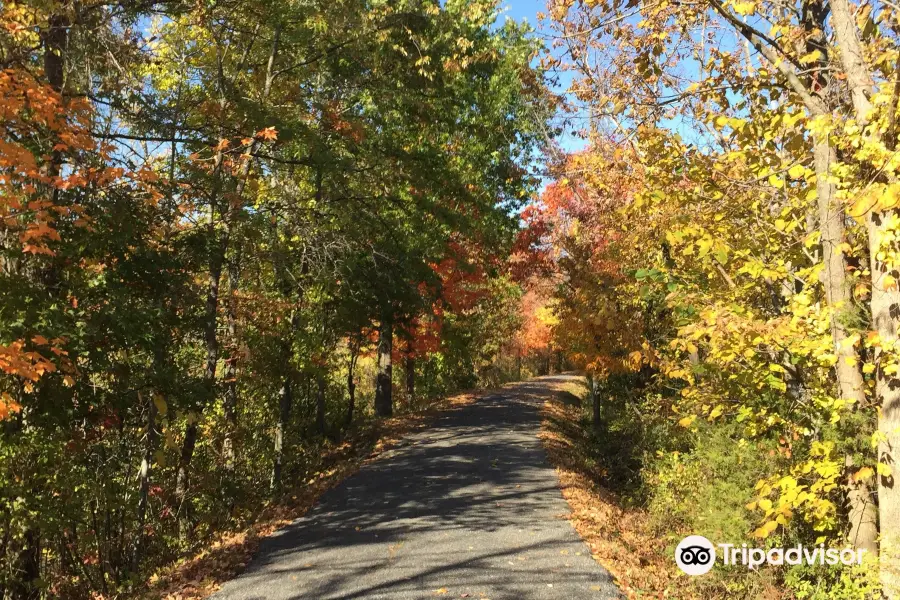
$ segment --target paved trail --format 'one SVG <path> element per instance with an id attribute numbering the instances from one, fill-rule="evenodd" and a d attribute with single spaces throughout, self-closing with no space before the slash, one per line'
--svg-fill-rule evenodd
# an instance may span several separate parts
<path id="1" fill-rule="evenodd" d="M 619 596 L 607 572 L 591 558 L 589 550 L 564 518 L 569 509 L 559 490 L 555 470 L 550 466 L 537 436 L 540 425 L 539 407 L 552 387 L 570 376 L 561 375 L 524 382 L 476 403 L 443 413 L 431 428 L 408 437 L 401 446 L 384 454 L 325 495 L 307 515 L 264 542 L 259 554 L 243 575 L 225 585 L 214 600 L 319 600 L 371 598 L 405 600 L 465 598 L 499 600 L 571 600 L 615 598 Z"/>

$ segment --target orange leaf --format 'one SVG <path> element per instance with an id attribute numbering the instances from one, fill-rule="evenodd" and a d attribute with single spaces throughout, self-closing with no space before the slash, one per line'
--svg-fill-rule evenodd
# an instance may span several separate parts
<path id="1" fill-rule="evenodd" d="M 256 137 L 269 141 L 273 141 L 277 139 L 277 130 L 273 127 L 268 127 L 256 133 Z"/>
<path id="2" fill-rule="evenodd" d="M 5 393 L 0 394 L 0 421 L 4 420 L 11 414 L 17 413 L 21 411 L 21 405 L 16 402 L 9 394 L 4 392 Z"/>

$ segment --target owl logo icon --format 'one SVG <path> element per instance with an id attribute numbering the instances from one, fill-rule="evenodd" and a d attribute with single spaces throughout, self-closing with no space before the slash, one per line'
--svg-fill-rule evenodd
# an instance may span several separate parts
<path id="1" fill-rule="evenodd" d="M 675 558 L 677 566 L 685 573 L 693 576 L 705 574 L 710 571 L 715 563 L 716 554 L 714 546 L 707 538 L 697 535 L 692 535 L 683 539 L 678 545 L 675 550 Z"/>

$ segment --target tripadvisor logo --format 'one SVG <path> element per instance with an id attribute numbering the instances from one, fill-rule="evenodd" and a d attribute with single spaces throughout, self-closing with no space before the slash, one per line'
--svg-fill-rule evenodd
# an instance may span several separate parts
<path id="1" fill-rule="evenodd" d="M 840 549 L 832 548 L 825 549 L 824 543 L 811 548 L 800 545 L 789 548 L 773 548 L 766 550 L 759 548 L 750 548 L 745 544 L 739 547 L 729 543 L 721 543 L 715 546 L 707 538 L 697 535 L 692 535 L 683 539 L 675 549 L 675 561 L 679 568 L 688 575 L 702 575 L 710 571 L 715 564 L 717 556 L 716 547 L 719 548 L 723 564 L 728 565 L 744 565 L 749 569 L 755 569 L 763 564 L 776 565 L 793 565 L 806 564 L 835 565 L 839 563 L 846 565 L 861 564 L 865 550 L 849 548 Z"/>
<path id="2" fill-rule="evenodd" d="M 675 553 L 675 559 L 677 564 L 682 571 L 689 575 L 701 575 L 706 573 L 711 570 L 715 562 L 716 554 L 715 548 L 711 542 L 705 537 L 697 535 L 692 535 L 683 539 L 676 548 Z"/>

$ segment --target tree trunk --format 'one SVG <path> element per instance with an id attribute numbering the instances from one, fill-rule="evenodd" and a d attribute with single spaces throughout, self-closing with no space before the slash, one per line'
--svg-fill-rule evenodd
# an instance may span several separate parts
<path id="1" fill-rule="evenodd" d="M 376 415 L 380 417 L 389 417 L 393 414 L 392 393 L 392 322 L 386 318 L 382 322 L 379 328 L 378 357 L 375 398 L 374 406 Z"/>
<path id="2" fill-rule="evenodd" d="M 868 554 L 877 555 L 878 551 L 878 514 L 871 485 L 866 481 L 856 481 L 852 475 L 859 469 L 854 464 L 852 457 L 848 456 L 845 459 L 845 489 L 850 529 L 848 535 L 848 540 L 855 548 L 864 549 Z"/>
<path id="3" fill-rule="evenodd" d="M 299 325 L 300 318 L 299 309 L 295 308 L 291 313 L 290 320 L 289 338 L 282 340 L 281 355 L 281 366 L 283 382 L 278 394 L 279 398 L 279 411 L 275 434 L 273 468 L 271 480 L 271 490 L 274 492 L 281 488 L 282 481 L 284 437 L 288 426 L 293 403 L 292 388 L 292 374 L 291 355 L 293 348 L 293 336 Z"/>
<path id="4" fill-rule="evenodd" d="M 326 432 L 326 383 L 324 370 L 319 370 L 316 376 L 317 387 L 316 406 L 316 420 L 318 433 L 323 437 Z"/>
<path id="5" fill-rule="evenodd" d="M 238 403 L 237 376 L 238 346 L 237 333 L 237 302 L 236 293 L 239 285 L 240 273 L 240 256 L 238 250 L 228 263 L 229 285 L 229 290 L 227 310 L 227 328 L 229 343 L 229 355 L 226 364 L 225 380 L 226 386 L 224 400 L 224 410 L 226 421 L 226 429 L 223 441 L 223 455 L 226 469 L 231 479 L 235 466 L 235 459 L 234 436 L 237 429 L 237 407 Z"/>
<path id="6" fill-rule="evenodd" d="M 406 392 L 407 406 L 411 411 L 414 407 L 415 395 L 415 359 L 413 355 L 412 344 L 409 343 L 406 350 L 405 363 L 404 367 L 406 379 Z"/>
<path id="7" fill-rule="evenodd" d="M 137 528 L 132 556 L 132 569 L 136 571 L 140 563 L 145 535 L 144 528 L 149 500 L 149 492 L 151 480 L 151 467 L 156 446 L 157 433 L 156 424 L 157 407 L 155 402 L 153 398 L 148 404 L 145 444 L 144 452 L 139 473 L 139 499 L 137 513 Z"/>
<path id="8" fill-rule="evenodd" d="M 271 488 L 274 492 L 280 489 L 282 482 L 283 460 L 284 437 L 290 416 L 292 405 L 292 395 L 290 378 L 286 375 L 279 393 L 279 417 L 276 426 L 274 445 L 274 461 L 271 482 Z"/>
<path id="9" fill-rule="evenodd" d="M 221 191 L 221 173 L 224 162 L 224 153 L 220 150 L 216 153 L 213 170 L 213 189 L 210 201 L 210 237 L 214 242 L 210 251 L 208 288 L 206 304 L 206 321 L 204 334 L 207 355 L 204 379 L 206 396 L 205 403 L 211 403 L 215 398 L 216 367 L 218 362 L 219 346 L 217 334 L 219 294 L 219 289 L 223 266 L 230 242 L 232 221 L 240 203 L 232 202 L 220 207 Z M 180 506 L 179 532 L 183 540 L 188 529 L 190 508 L 185 501 L 188 487 L 189 469 L 197 439 L 197 425 L 195 419 L 187 426 L 176 478 L 176 493 Z M 268 98 L 274 76 L 273 67 L 279 46 L 281 25 L 276 28 L 274 39 L 267 66 L 266 80 L 262 96 L 262 103 Z M 250 169 L 250 160 L 244 163 L 237 182 L 235 196 L 241 199 Z M 225 83 L 222 79 L 220 70 L 220 108 L 224 111 L 228 103 L 224 95 Z M 222 232 L 216 232 L 216 211 L 221 213 Z M 251 145 L 251 154 L 258 145 L 257 139 Z M 225 138 L 224 129 L 220 129 L 219 138 Z"/>
<path id="10" fill-rule="evenodd" d="M 39 530 L 34 525 L 29 525 L 24 534 L 20 549 L 13 560 L 13 580 L 9 585 L 8 590 L 14 600 L 28 600 L 40 598 L 40 591 L 37 585 L 40 575 L 41 539 Z M 63 93 L 66 60 L 67 54 L 69 21 L 66 16 L 53 14 L 48 17 L 48 27 L 40 31 L 40 39 L 43 46 L 44 74 L 50 87 L 56 92 Z M 52 150 L 44 161 L 42 168 L 43 173 L 51 178 L 60 175 L 61 155 L 59 151 Z M 54 186 L 49 191 L 53 199 L 53 204 L 57 203 L 59 189 Z"/>
<path id="11" fill-rule="evenodd" d="M 55 91 L 62 92 L 65 73 L 65 61 L 67 54 L 69 21 L 67 17 L 62 15 L 51 15 L 48 19 L 48 27 L 41 32 L 41 38 L 44 48 L 43 56 L 44 60 L 44 72 L 48 82 Z"/>
<path id="12" fill-rule="evenodd" d="M 348 401 L 348 405 L 345 422 L 345 426 L 349 427 L 352 423 L 354 415 L 355 405 L 355 396 L 356 386 L 354 378 L 354 371 L 358 358 L 361 345 L 361 335 L 355 341 L 351 339 L 350 346 L 350 358 L 348 362 L 347 379 Z"/>
<path id="13" fill-rule="evenodd" d="M 433 389 L 431 385 L 433 372 L 433 362 L 430 360 L 425 360 L 422 369 L 422 377 L 420 381 L 420 392 L 422 392 L 421 385 L 427 385 L 426 390 L 423 394 L 423 398 L 426 400 L 430 400 L 432 398 L 432 394 L 431 390 Z"/>
<path id="14" fill-rule="evenodd" d="M 890 213 L 876 213 L 870 210 L 867 216 L 867 227 L 872 285 L 870 303 L 872 326 L 879 336 L 881 345 L 876 349 L 874 360 L 876 367 L 876 397 L 880 405 L 878 428 L 881 438 L 878 450 L 878 460 L 893 469 L 892 476 L 878 476 L 878 500 L 881 541 L 880 556 L 880 578 L 884 594 L 889 598 L 900 598 L 900 486 L 896 485 L 898 473 L 897 455 L 900 451 L 900 378 L 895 374 L 885 372 L 886 362 L 894 357 L 884 357 L 881 347 L 891 348 L 898 339 L 897 329 L 900 316 L 900 292 L 896 283 L 899 274 L 879 258 L 882 242 L 893 237 L 886 218 Z M 859 39 L 858 27 L 848 0 L 832 0 L 833 27 L 839 55 L 850 91 L 857 123 L 863 129 L 868 123 L 871 104 L 868 96 L 873 90 L 873 79 L 865 61 L 865 54 Z M 890 286 L 886 285 L 885 279 L 889 274 L 895 280 Z M 877 139 L 881 135 L 875 130 L 869 134 Z"/>
<path id="15" fill-rule="evenodd" d="M 871 105 L 868 96 L 872 91 L 874 83 L 865 61 L 865 54 L 858 36 L 858 27 L 850 6 L 848 0 L 831 0 L 829 3 L 833 14 L 832 21 L 839 57 L 845 73 L 850 92 L 856 118 L 861 127 L 868 122 Z"/>
<path id="16" fill-rule="evenodd" d="M 601 426 L 601 409 L 599 395 L 597 389 L 597 383 L 593 374 L 588 374 L 589 397 L 592 405 L 592 425 L 595 431 L 599 431 Z"/>
<path id="17" fill-rule="evenodd" d="M 878 492 L 879 520 L 881 527 L 881 581 L 885 595 L 890 598 L 900 598 L 900 486 L 896 485 L 900 470 L 897 458 L 900 453 L 900 378 L 895 374 L 886 373 L 882 361 L 891 360 L 878 347 L 874 359 L 876 366 L 876 395 L 881 409 L 877 426 L 881 437 L 878 450 L 878 461 L 887 465 L 893 472 L 892 476 L 879 476 Z M 885 277 L 889 275 L 900 281 L 900 275 L 896 270 L 892 270 L 877 258 L 887 229 L 885 214 L 869 214 L 868 225 L 872 279 L 871 307 L 873 328 L 878 334 L 882 346 L 890 348 L 898 341 L 897 316 L 900 309 L 900 295 L 895 284 L 889 288 L 885 284 Z"/>
<path id="18" fill-rule="evenodd" d="M 835 371 L 841 398 L 852 401 L 855 408 L 865 406 L 865 389 L 856 347 L 844 343 L 848 334 L 841 315 L 852 307 L 851 292 L 846 281 L 846 261 L 840 245 L 844 240 L 844 213 L 836 197 L 836 186 L 829 182 L 831 165 L 836 161 L 835 153 L 827 138 L 814 140 L 814 160 L 817 177 L 818 209 L 824 265 L 823 282 L 827 302 L 831 311 L 830 326 L 836 358 Z M 848 457 L 845 489 L 850 525 L 850 541 L 856 547 L 877 554 L 877 513 L 869 484 L 864 481 L 853 481 L 852 459 Z"/>
<path id="19" fill-rule="evenodd" d="M 855 347 L 844 343 L 848 335 L 841 316 L 852 307 L 851 292 L 846 281 L 846 261 L 840 246 L 844 241 L 844 214 L 837 202 L 835 185 L 828 181 L 831 164 L 836 161 L 836 156 L 827 139 L 815 141 L 814 153 L 817 181 L 818 207 L 824 263 L 823 282 L 826 300 L 831 311 L 830 326 L 837 361 L 835 368 L 841 396 L 860 405 L 865 403 L 864 384 Z"/>
<path id="20" fill-rule="evenodd" d="M 7 589 L 9 600 L 38 600 L 40 596 L 40 588 L 36 585 L 40 576 L 40 556 L 41 552 L 40 543 L 40 534 L 36 528 L 30 526 L 25 532 L 21 543 L 23 548 L 16 554 L 15 562 L 12 566 L 13 578 Z"/>
<path id="21" fill-rule="evenodd" d="M 176 476 L 176 488 L 175 495 L 178 502 L 178 519 L 179 537 L 183 540 L 188 539 L 190 532 L 190 515 L 188 494 L 189 484 L 189 469 L 198 436 L 197 424 L 195 419 L 191 419 L 186 428 L 181 450 L 178 468 Z"/>
<path id="22" fill-rule="evenodd" d="M 351 365 L 348 370 L 347 379 L 348 400 L 348 404 L 345 422 L 345 426 L 349 427 L 352 423 L 354 415 L 355 405 L 355 385 L 353 371 L 353 366 Z"/>
<path id="23" fill-rule="evenodd" d="M 215 397 L 216 373 L 219 347 L 217 334 L 219 290 L 226 240 L 221 236 L 210 260 L 208 287 L 206 303 L 206 321 L 204 335 L 206 346 L 206 362 L 204 374 L 204 389 L 205 397 L 201 406 L 211 402 Z M 190 504 L 187 499 L 190 467 L 198 435 L 197 421 L 200 415 L 192 415 L 186 428 L 176 476 L 176 498 L 179 504 L 179 534 L 182 540 L 187 539 L 190 529 Z"/>

